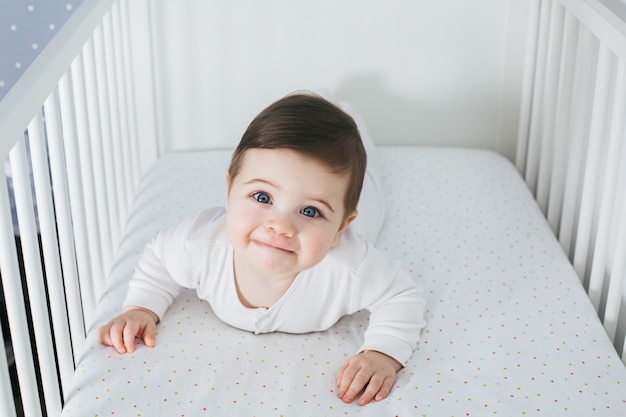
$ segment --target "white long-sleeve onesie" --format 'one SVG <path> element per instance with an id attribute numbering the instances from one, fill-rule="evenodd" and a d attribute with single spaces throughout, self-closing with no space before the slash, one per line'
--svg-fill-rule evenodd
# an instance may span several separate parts
<path id="1" fill-rule="evenodd" d="M 370 310 L 370 319 L 360 351 L 368 349 L 383 352 L 404 364 L 408 362 L 419 339 L 421 329 L 424 325 L 423 315 L 424 303 L 421 290 L 399 265 L 348 228 L 338 243 L 321 262 L 309 269 L 299 273 L 286 293 L 270 308 L 246 308 L 240 301 L 236 289 L 233 265 L 233 250 L 225 233 L 225 211 L 222 207 L 202 210 L 195 218 L 163 231 L 146 247 L 129 285 L 129 290 L 124 304 L 148 308 L 161 318 L 182 288 L 196 289 L 198 296 L 207 301 L 217 316 L 229 325 L 256 333 L 280 331 L 290 333 L 302 333 L 327 330 L 343 316 L 362 310 Z"/>

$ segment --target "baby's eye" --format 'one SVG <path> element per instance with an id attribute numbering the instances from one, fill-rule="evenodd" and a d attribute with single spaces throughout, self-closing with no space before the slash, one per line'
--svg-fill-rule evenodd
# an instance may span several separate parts
<path id="1" fill-rule="evenodd" d="M 257 192 L 252 195 L 252 197 L 258 202 L 264 204 L 270 204 L 271 202 L 271 198 L 268 193 L 262 192 Z"/>
<path id="2" fill-rule="evenodd" d="M 305 216 L 313 218 L 321 216 L 321 214 L 317 208 L 309 206 L 304 208 L 299 212 Z"/>

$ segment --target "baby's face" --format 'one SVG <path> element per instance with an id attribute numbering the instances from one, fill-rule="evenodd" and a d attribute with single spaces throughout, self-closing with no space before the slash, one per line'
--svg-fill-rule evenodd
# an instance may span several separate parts
<path id="1" fill-rule="evenodd" d="M 355 215 L 348 216 L 348 220 L 344 221 L 344 197 L 348 182 L 347 176 L 332 173 L 319 162 L 288 149 L 250 149 L 245 152 L 239 173 L 235 178 L 228 178 L 227 213 L 226 224 L 228 236 L 239 262 L 244 262 L 257 273 L 277 277 L 293 277 L 300 271 L 310 268 L 322 260 L 332 246 L 336 245 L 344 230 Z"/>

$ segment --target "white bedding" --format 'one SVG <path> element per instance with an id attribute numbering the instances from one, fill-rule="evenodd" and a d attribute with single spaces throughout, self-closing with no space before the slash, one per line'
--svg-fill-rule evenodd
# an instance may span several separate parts
<path id="1" fill-rule="evenodd" d="M 506 159 L 488 151 L 442 148 L 384 147 L 380 149 L 383 185 L 388 195 L 387 218 L 377 246 L 403 262 L 406 270 L 426 289 L 426 324 L 420 344 L 408 366 L 399 372 L 396 386 L 387 400 L 362 407 L 336 399 L 335 372 L 359 346 L 367 319 L 366 311 L 343 319 L 327 332 L 302 335 L 276 334 L 254 335 L 222 324 L 206 304 L 189 291 L 181 294 L 158 326 L 157 348 L 140 347 L 134 354 L 121 355 L 97 342 L 92 328 L 75 376 L 75 388 L 69 393 L 63 416 L 332 416 L 355 415 L 378 416 L 626 416 L 626 371 L 606 335 L 578 279 L 516 170 Z M 171 154 L 161 159 L 144 178 L 111 277 L 110 287 L 100 304 L 96 326 L 118 313 L 125 291 L 126 282 L 144 245 L 160 228 L 191 215 L 203 207 L 222 204 L 225 195 L 224 178 L 230 151 Z"/>

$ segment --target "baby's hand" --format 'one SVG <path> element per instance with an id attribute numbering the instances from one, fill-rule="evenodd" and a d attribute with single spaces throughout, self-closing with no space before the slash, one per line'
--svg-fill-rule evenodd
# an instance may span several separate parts
<path id="1" fill-rule="evenodd" d="M 156 325 L 158 319 L 157 315 L 148 309 L 132 306 L 127 306 L 124 312 L 113 319 L 108 323 L 98 329 L 97 333 L 99 342 L 104 345 L 113 346 L 119 353 L 134 352 L 135 348 L 135 337 L 141 338 L 148 347 L 155 347 Z"/>
<path id="2" fill-rule="evenodd" d="M 365 389 L 358 402 L 359 405 L 366 405 L 373 399 L 380 401 L 386 398 L 390 392 L 396 379 L 396 372 L 403 367 L 399 362 L 389 356 L 377 351 L 364 351 L 349 359 L 339 370 L 337 374 L 338 397 L 347 403 L 351 403 L 362 390 Z"/>

